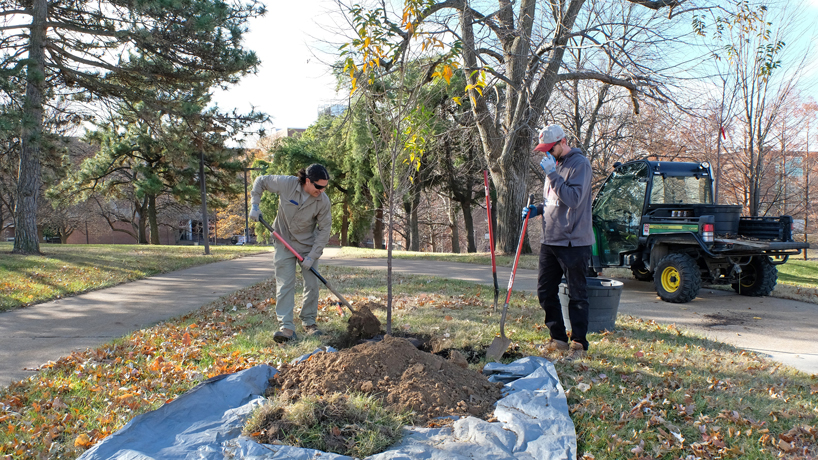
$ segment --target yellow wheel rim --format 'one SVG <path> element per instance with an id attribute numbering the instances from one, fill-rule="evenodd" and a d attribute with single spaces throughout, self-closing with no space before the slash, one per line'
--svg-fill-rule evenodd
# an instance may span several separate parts
<path id="1" fill-rule="evenodd" d="M 667 292 L 675 292 L 679 288 L 680 282 L 680 275 L 677 269 L 673 267 L 666 267 L 662 272 L 661 277 L 661 281 L 663 289 Z"/>
<path id="2" fill-rule="evenodd" d="M 755 273 L 752 268 L 747 267 L 749 268 L 742 273 L 742 274 L 740 283 L 742 287 L 748 288 L 752 287 L 755 282 Z"/>

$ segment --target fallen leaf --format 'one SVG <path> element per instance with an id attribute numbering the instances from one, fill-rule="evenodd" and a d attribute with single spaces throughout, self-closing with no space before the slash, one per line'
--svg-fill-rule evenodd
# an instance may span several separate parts
<path id="1" fill-rule="evenodd" d="M 86 448 L 91 447 L 92 443 L 88 435 L 84 433 L 81 433 L 76 439 L 73 446 L 78 447 Z"/>
<path id="2" fill-rule="evenodd" d="M 191 345 L 191 341 L 189 333 L 186 332 L 183 336 L 183 337 L 182 341 L 185 346 L 189 346 Z"/>
<path id="3" fill-rule="evenodd" d="M 451 316 L 447 315 L 443 318 L 447 321 L 451 321 L 453 318 Z"/>
<path id="4" fill-rule="evenodd" d="M 789 453 L 790 452 L 794 450 L 794 447 L 789 443 L 783 440 L 779 440 L 778 447 L 785 452 Z"/>

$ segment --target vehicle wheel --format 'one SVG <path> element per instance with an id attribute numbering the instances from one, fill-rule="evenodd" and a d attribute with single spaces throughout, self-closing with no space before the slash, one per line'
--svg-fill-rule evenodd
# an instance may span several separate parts
<path id="1" fill-rule="evenodd" d="M 738 283 L 733 283 L 732 286 L 737 293 L 747 296 L 768 296 L 773 290 L 777 282 L 777 269 L 770 261 L 769 257 L 765 256 L 756 256 L 752 258 L 751 262 L 742 268 L 742 272 Z"/>
<path id="2" fill-rule="evenodd" d="M 638 261 L 631 265 L 631 270 L 633 275 L 636 280 L 641 281 L 653 281 L 654 277 L 654 273 L 644 266 L 644 262 Z"/>
<path id="3" fill-rule="evenodd" d="M 662 300 L 674 303 L 687 303 L 697 296 L 701 286 L 701 273 L 698 266 L 693 258 L 685 254 L 670 254 L 663 258 L 658 264 L 654 278 L 655 289 Z"/>

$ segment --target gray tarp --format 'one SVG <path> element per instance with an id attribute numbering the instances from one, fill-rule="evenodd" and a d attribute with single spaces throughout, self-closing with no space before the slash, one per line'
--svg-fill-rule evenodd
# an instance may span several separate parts
<path id="1" fill-rule="evenodd" d="M 498 421 L 490 423 L 473 417 L 460 418 L 450 427 L 436 429 L 407 427 L 403 440 L 390 450 L 368 457 L 372 460 L 453 460 L 482 458 L 503 459 L 576 459 L 576 434 L 568 412 L 567 401 L 553 365 L 543 358 L 527 357 L 506 365 L 494 363 L 485 365 L 484 372 L 490 380 L 505 382 L 504 397 L 498 401 L 494 414 Z M 219 379 L 212 379 L 156 410 L 136 417 L 123 428 L 83 454 L 80 460 L 123 459 L 214 459 L 231 458 L 277 460 L 282 459 L 306 460 L 319 458 L 323 460 L 350 459 L 350 457 L 295 447 L 259 444 L 240 433 L 249 413 L 262 402 L 268 379 L 277 372 L 274 368 L 262 365 Z"/>

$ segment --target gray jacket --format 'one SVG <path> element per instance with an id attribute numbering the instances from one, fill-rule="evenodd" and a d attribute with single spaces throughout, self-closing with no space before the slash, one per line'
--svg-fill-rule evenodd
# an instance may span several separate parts
<path id="1" fill-rule="evenodd" d="M 592 198 L 591 189 L 592 169 L 589 161 L 578 148 L 574 148 L 556 162 L 556 171 L 547 175 L 544 185 L 544 203 L 540 206 L 543 216 L 542 244 L 557 246 L 589 246 L 593 244 L 592 216 L 591 211 Z"/>
<path id="2" fill-rule="evenodd" d="M 304 191 L 297 177 L 280 175 L 263 175 L 255 179 L 251 194 L 252 205 L 259 204 L 263 191 L 268 191 L 279 195 L 278 213 L 272 225 L 274 230 L 280 234 L 300 255 L 310 257 L 314 260 L 318 260 L 321 256 L 330 236 L 331 228 L 331 216 L 330 201 L 325 192 L 316 198 Z M 287 251 L 274 237 L 275 248 Z"/>

